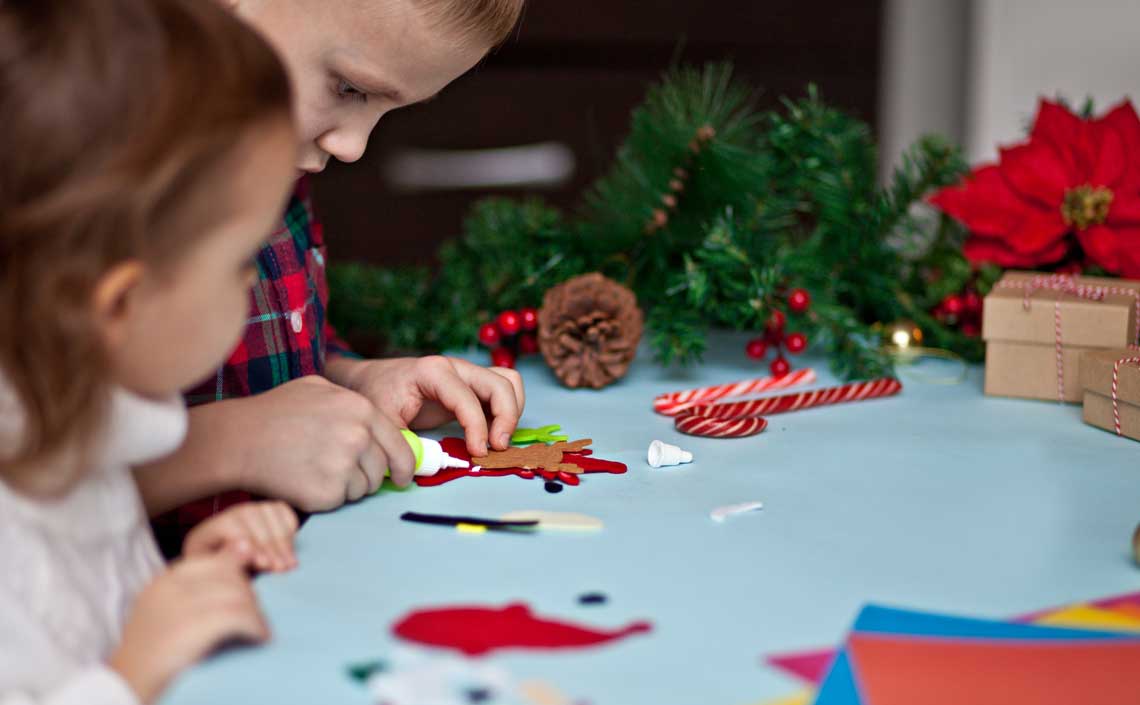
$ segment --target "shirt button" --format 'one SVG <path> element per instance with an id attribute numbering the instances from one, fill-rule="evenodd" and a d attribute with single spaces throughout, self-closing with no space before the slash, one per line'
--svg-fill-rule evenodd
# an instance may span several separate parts
<path id="1" fill-rule="evenodd" d="M 303 329 L 303 317 L 299 311 L 293 311 L 290 317 L 290 321 L 293 332 L 297 334 L 301 333 Z"/>

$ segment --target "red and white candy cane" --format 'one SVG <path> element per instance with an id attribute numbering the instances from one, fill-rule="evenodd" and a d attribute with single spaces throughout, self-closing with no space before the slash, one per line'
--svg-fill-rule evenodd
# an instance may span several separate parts
<path id="1" fill-rule="evenodd" d="M 699 404 L 705 404 L 729 397 L 737 397 L 769 391 L 789 388 L 802 384 L 810 384 L 816 380 L 816 374 L 812 368 L 804 368 L 779 377 L 772 376 L 698 388 L 658 395 L 654 401 L 654 410 L 658 413 L 669 416 L 675 416 L 688 409 Z"/>
<path id="2" fill-rule="evenodd" d="M 827 388 L 754 400 L 693 406 L 681 413 L 674 422 L 677 430 L 690 435 L 721 438 L 744 437 L 759 433 L 768 425 L 762 415 L 794 411 L 818 406 L 891 396 L 901 391 L 903 385 L 895 378 L 880 378 Z"/>
<path id="3" fill-rule="evenodd" d="M 1115 432 L 1118 436 L 1122 434 L 1119 411 L 1118 396 L 1118 382 L 1119 370 L 1122 365 L 1129 364 L 1136 364 L 1140 365 L 1140 356 L 1120 358 L 1114 362 L 1111 389 L 1111 397 Z M 1136 349 L 1136 345 L 1129 348 Z"/>
<path id="4" fill-rule="evenodd" d="M 1024 290 L 1023 309 L 1029 311 L 1031 304 L 1031 297 L 1038 290 L 1046 290 L 1069 294 L 1079 298 L 1101 302 L 1108 294 L 1132 296 L 1134 300 L 1134 327 L 1131 340 L 1134 344 L 1140 337 L 1140 291 L 1130 288 L 1085 284 L 1078 284 L 1072 275 L 1064 274 L 1053 274 L 1049 275 L 1038 275 L 1024 281 L 1001 281 L 996 286 L 1000 288 L 1015 288 Z M 1061 316 L 1061 300 L 1059 296 L 1054 305 L 1055 352 L 1057 375 L 1058 401 L 1064 402 L 1064 375 Z"/>

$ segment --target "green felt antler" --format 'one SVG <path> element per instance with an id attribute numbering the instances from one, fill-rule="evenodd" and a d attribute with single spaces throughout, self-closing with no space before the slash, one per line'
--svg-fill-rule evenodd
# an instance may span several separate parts
<path id="1" fill-rule="evenodd" d="M 537 428 L 517 428 L 511 437 L 511 444 L 516 446 L 537 443 L 551 443 L 567 441 L 568 435 L 555 433 L 561 429 L 560 425 L 554 424 L 544 426 Z"/>

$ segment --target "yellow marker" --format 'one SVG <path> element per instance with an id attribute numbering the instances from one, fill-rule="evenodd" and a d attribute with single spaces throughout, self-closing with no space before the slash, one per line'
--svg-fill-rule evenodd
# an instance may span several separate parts
<path id="1" fill-rule="evenodd" d="M 487 532 L 487 527 L 483 525 L 463 523 L 458 523 L 456 526 L 457 531 L 461 533 L 470 533 L 479 534 Z"/>

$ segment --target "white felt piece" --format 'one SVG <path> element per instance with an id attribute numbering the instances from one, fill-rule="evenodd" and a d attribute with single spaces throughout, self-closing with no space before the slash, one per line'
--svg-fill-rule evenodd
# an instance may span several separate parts
<path id="1" fill-rule="evenodd" d="M 710 512 L 710 517 L 717 522 L 723 522 L 729 517 L 737 514 L 761 510 L 763 507 L 763 503 L 758 501 L 752 501 L 718 507 L 714 509 Z"/>
<path id="2" fill-rule="evenodd" d="M 485 688 L 492 691 L 493 702 L 508 705 L 522 705 L 523 701 L 517 697 L 518 686 L 513 676 L 502 667 L 453 656 L 399 649 L 393 656 L 389 668 L 371 675 L 367 684 L 374 702 L 390 705 L 469 705 L 468 692 L 474 688 Z"/>
<path id="3" fill-rule="evenodd" d="M 538 521 L 540 529 L 546 530 L 569 531 L 594 531 L 601 530 L 604 526 L 604 522 L 599 518 L 587 515 L 574 513 L 551 512 L 539 510 L 520 510 L 501 515 L 499 519 L 505 521 Z"/>

